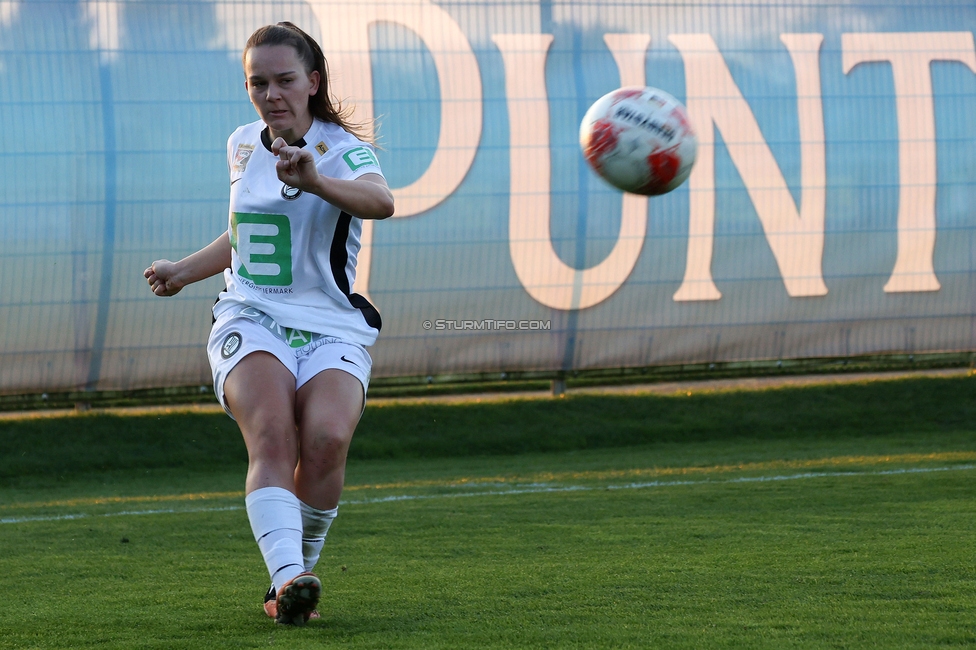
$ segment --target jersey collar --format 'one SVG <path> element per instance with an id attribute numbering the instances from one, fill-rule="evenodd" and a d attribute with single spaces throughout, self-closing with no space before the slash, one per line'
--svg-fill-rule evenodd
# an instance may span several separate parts
<path id="1" fill-rule="evenodd" d="M 272 151 L 272 142 L 270 134 L 270 128 L 266 126 L 261 132 L 261 141 L 264 147 L 270 152 Z M 289 145 L 303 148 L 308 144 L 303 137 L 296 141 Z"/>

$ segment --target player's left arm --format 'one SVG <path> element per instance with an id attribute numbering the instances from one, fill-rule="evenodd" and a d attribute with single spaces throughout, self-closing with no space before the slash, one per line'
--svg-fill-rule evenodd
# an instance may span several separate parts
<path id="1" fill-rule="evenodd" d="M 272 145 L 272 152 L 279 157 L 276 168 L 279 179 L 288 185 L 316 195 L 344 211 L 361 219 L 386 219 L 394 214 L 394 197 L 382 175 L 367 173 L 354 180 L 347 180 L 328 177 L 321 174 L 317 170 L 313 156 L 307 149 L 289 146 L 279 137 Z"/>

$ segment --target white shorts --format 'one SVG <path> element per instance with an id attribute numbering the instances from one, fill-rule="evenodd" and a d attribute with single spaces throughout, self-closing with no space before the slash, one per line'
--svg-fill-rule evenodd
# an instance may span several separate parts
<path id="1" fill-rule="evenodd" d="M 336 338 L 280 326 L 271 317 L 256 309 L 249 307 L 239 310 L 229 310 L 218 317 L 212 328 L 207 347 L 213 377 L 215 394 L 225 411 L 233 418 L 225 400 L 224 381 L 238 362 L 252 352 L 261 351 L 272 354 L 294 375 L 296 391 L 316 375 L 327 369 L 340 369 L 356 377 L 362 383 L 364 408 L 371 372 L 372 360 L 363 346 Z"/>

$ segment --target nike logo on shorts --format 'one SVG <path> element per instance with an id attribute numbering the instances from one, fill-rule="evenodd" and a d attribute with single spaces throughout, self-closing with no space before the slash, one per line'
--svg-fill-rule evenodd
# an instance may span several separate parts
<path id="1" fill-rule="evenodd" d="M 344 357 L 346 356 L 343 355 L 339 358 L 343 361 L 351 364 L 358 367 L 358 364 Z"/>

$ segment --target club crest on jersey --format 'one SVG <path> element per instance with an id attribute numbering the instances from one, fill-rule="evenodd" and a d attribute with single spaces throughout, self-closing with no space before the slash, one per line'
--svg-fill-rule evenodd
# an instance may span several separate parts
<path id="1" fill-rule="evenodd" d="M 295 200 L 301 196 L 303 192 L 299 189 L 288 185 L 284 183 L 281 190 L 281 196 L 286 200 Z"/>
<path id="2" fill-rule="evenodd" d="M 241 173 L 245 171 L 247 164 L 256 146 L 248 144 L 239 144 L 236 150 L 234 162 L 232 167 L 233 171 Z"/>
<path id="3" fill-rule="evenodd" d="M 236 331 L 228 334 L 225 338 L 221 346 L 221 355 L 224 359 L 228 359 L 236 353 L 240 349 L 242 341 L 241 335 Z"/>

